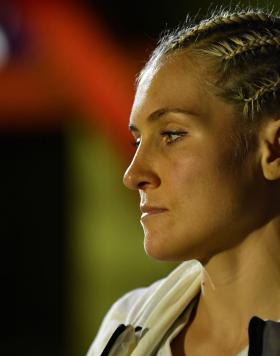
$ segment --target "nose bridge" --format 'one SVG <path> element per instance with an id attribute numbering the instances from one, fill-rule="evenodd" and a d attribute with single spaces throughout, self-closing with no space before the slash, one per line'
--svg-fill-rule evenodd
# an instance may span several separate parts
<path id="1" fill-rule="evenodd" d="M 154 155 L 152 151 L 151 147 L 140 144 L 140 146 L 138 147 L 130 164 L 126 170 L 123 179 L 124 185 L 130 189 L 142 189 L 144 186 L 156 184 L 157 179 L 157 175 L 154 168 L 155 167 L 154 162 Z"/>

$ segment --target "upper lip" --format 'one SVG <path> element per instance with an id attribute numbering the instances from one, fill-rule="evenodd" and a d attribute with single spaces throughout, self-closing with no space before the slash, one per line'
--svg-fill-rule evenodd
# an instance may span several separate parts
<path id="1" fill-rule="evenodd" d="M 146 205 L 141 205 L 140 208 L 141 212 L 144 213 L 155 213 L 164 211 L 168 210 L 165 208 L 156 206 Z"/>

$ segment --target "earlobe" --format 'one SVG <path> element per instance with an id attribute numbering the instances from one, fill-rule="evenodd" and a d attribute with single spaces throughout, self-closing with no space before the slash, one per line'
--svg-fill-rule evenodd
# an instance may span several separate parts
<path id="1" fill-rule="evenodd" d="M 261 135 L 261 150 L 262 156 L 261 163 L 264 176 L 267 180 L 276 180 L 280 179 L 280 119 L 272 120 L 267 123 L 263 128 Z"/>

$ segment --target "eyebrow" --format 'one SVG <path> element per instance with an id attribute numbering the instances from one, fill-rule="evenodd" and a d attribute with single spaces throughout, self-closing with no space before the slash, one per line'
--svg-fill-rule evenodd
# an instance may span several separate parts
<path id="1" fill-rule="evenodd" d="M 178 108 L 161 108 L 163 109 L 159 109 L 153 112 L 147 117 L 147 121 L 152 122 L 158 120 L 162 118 L 167 114 L 172 113 L 179 113 L 190 116 L 197 116 L 199 115 L 189 110 Z M 139 130 L 135 125 L 131 124 L 130 123 L 128 127 L 130 132 L 139 132 Z"/>

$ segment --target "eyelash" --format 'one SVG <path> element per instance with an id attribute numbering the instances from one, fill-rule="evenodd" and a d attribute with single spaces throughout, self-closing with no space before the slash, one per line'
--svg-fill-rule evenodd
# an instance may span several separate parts
<path id="1" fill-rule="evenodd" d="M 174 143 L 178 140 L 180 139 L 188 133 L 185 131 L 163 131 L 159 134 L 163 137 L 167 138 L 167 142 L 165 142 L 169 145 Z M 137 138 L 136 140 L 132 142 L 132 144 L 134 147 L 138 147 L 140 143 L 140 138 Z M 173 139 L 170 137 L 173 135 L 178 136 L 177 138 Z M 171 141 L 168 141 L 169 140 Z"/>
<path id="2" fill-rule="evenodd" d="M 140 138 L 135 139 L 137 140 L 131 142 L 132 146 L 136 148 L 139 146 L 140 142 Z"/>
<path id="3" fill-rule="evenodd" d="M 167 141 L 166 143 L 168 144 L 172 144 L 179 140 L 188 133 L 184 131 L 164 131 L 160 133 L 162 137 L 166 137 Z M 177 138 L 173 139 L 170 137 L 173 135 L 178 136 Z"/>

